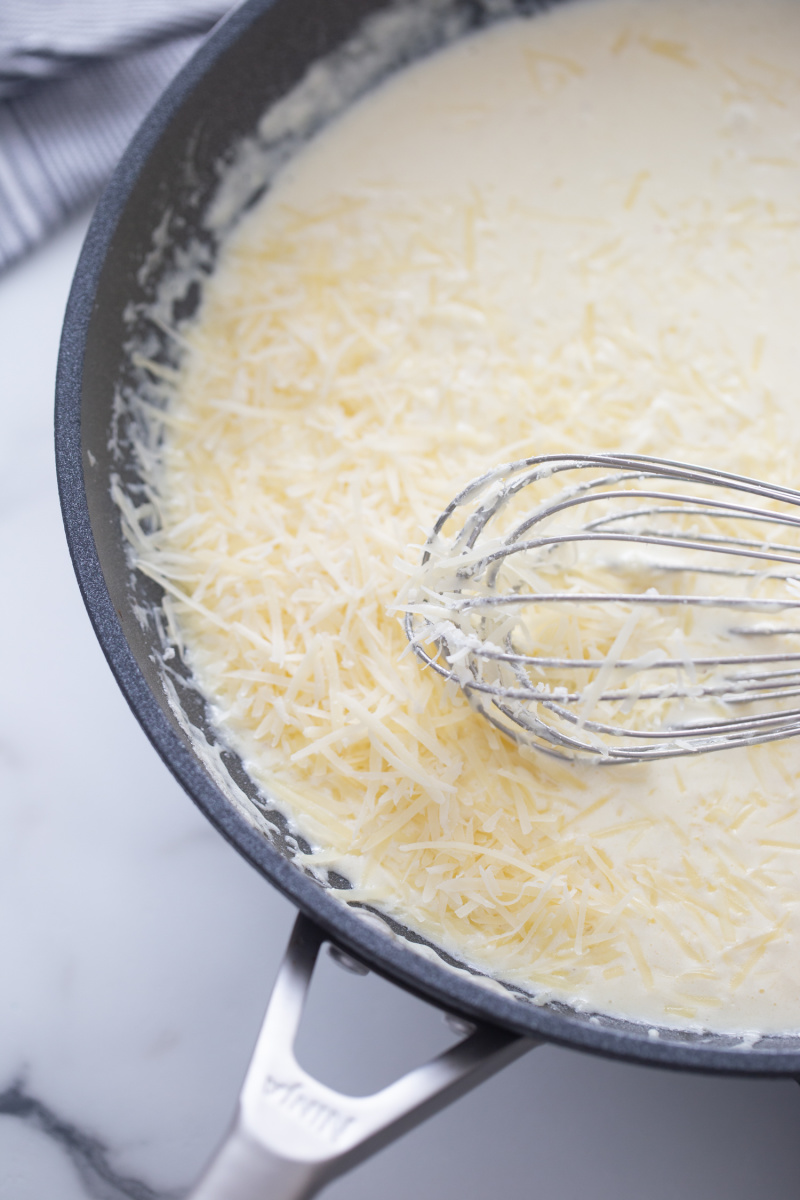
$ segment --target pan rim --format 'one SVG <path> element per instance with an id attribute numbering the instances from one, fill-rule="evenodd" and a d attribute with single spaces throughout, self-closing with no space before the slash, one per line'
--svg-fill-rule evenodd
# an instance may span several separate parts
<path id="1" fill-rule="evenodd" d="M 445 1010 L 501 1026 L 521 1035 L 625 1061 L 683 1070 L 762 1077 L 800 1077 L 800 1052 L 755 1046 L 727 1047 L 682 1038 L 682 1031 L 661 1029 L 659 1038 L 648 1037 L 648 1024 L 631 1022 L 624 1030 L 591 1024 L 590 1014 L 568 1015 L 503 994 L 416 953 L 409 944 L 379 932 L 287 860 L 236 810 L 180 739 L 140 669 L 109 594 L 92 528 L 84 476 L 81 414 L 87 345 L 102 275 L 113 240 L 143 168 L 187 100 L 210 70 L 280 0 L 247 0 L 212 32 L 152 109 L 134 137 L 97 206 L 80 255 L 66 309 L 58 361 L 55 414 L 56 462 L 60 501 L 70 555 L 87 611 L 106 659 L 132 711 L 162 760 L 209 821 L 262 875 L 325 931 L 326 935 L 384 977 Z"/>

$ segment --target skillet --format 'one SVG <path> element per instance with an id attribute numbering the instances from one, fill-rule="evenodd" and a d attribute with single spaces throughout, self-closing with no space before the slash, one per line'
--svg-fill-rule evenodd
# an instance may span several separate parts
<path id="1" fill-rule="evenodd" d="M 262 194 L 274 170 L 341 108 L 403 64 L 484 23 L 500 10 L 536 16 L 540 0 L 394 0 L 247 0 L 211 36 L 153 109 L 130 146 L 96 211 L 78 265 L 66 313 L 56 389 L 56 457 L 63 514 L 72 559 L 92 623 L 121 689 L 157 751 L 215 828 L 301 911 L 246 1084 L 233 1134 L 195 1194 L 196 1200 L 262 1196 L 269 1180 L 276 1200 L 310 1196 L 329 1179 L 541 1040 L 650 1065 L 739 1075 L 800 1077 L 800 1038 L 770 1036 L 745 1045 L 735 1036 L 663 1029 L 653 1038 L 648 1027 L 554 1003 L 534 1005 L 518 990 L 499 986 L 384 915 L 338 900 L 328 889 L 348 886 L 339 875 L 315 876 L 298 865 L 294 855 L 307 847 L 221 739 L 180 655 L 169 650 L 157 585 L 131 570 L 120 520 L 119 497 L 140 500 L 141 370 L 136 364 L 136 347 L 168 366 L 175 352 L 154 313 L 177 325 L 193 316 L 225 230 Z M 306 1075 L 295 1062 L 290 1048 L 316 955 L 324 940 L 349 957 L 472 1024 L 473 1032 L 442 1058 L 366 1101 L 338 1096 Z M 267 135 L 256 133 L 262 115 L 300 87 L 312 65 L 320 63 L 344 81 L 335 103 L 323 104 Z M 407 33 L 376 53 L 376 22 L 425 7 L 439 18 L 407 22 Z M 242 185 L 227 194 L 220 181 L 235 167 Z"/>

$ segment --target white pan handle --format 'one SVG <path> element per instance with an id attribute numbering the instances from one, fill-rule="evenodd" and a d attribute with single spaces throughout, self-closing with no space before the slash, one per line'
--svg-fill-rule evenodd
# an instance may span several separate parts
<path id="1" fill-rule="evenodd" d="M 482 1024 L 448 1051 L 369 1097 L 346 1097 L 316 1080 L 297 1064 L 293 1048 L 316 959 L 327 936 L 302 914 L 297 920 L 270 1002 L 240 1097 L 236 1118 L 227 1138 L 187 1200 L 308 1200 L 329 1182 L 467 1092 L 539 1042 Z"/>

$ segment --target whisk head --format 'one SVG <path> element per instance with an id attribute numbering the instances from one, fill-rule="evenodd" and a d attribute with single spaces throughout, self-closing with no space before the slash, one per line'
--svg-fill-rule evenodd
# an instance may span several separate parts
<path id="1" fill-rule="evenodd" d="M 791 737 L 800 729 L 800 491 L 697 466 L 636 455 L 543 455 L 500 466 L 464 487 L 437 520 L 403 607 L 405 630 L 415 654 L 426 665 L 460 686 L 471 702 L 490 722 L 519 742 L 568 759 L 589 758 L 607 762 L 636 761 L 695 754 Z"/>

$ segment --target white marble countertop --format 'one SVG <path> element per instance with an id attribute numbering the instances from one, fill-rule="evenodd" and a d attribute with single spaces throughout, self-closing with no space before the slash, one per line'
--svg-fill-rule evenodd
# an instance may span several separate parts
<path id="1" fill-rule="evenodd" d="M 84 218 L 0 281 L 0 560 L 2 567 L 0 770 L 0 1200 L 165 1200 L 185 1192 L 225 1130 L 292 920 L 292 908 L 218 837 L 171 778 L 129 713 L 95 642 L 72 572 L 60 523 L 52 455 L 52 392 L 61 315 L 84 228 Z M 395 1200 L 412 1195 L 439 1200 L 484 1200 L 501 1189 L 507 1200 L 547 1197 L 629 1200 L 795 1199 L 800 1191 L 800 1090 L 795 1083 L 703 1078 L 641 1069 L 545 1046 L 325 1191 L 332 1200 Z M 303 1028 L 300 1057 L 327 1082 L 367 1086 L 387 1082 L 392 1071 L 425 1057 L 447 1037 L 441 1015 L 377 979 L 349 977 L 326 959 Z"/>

